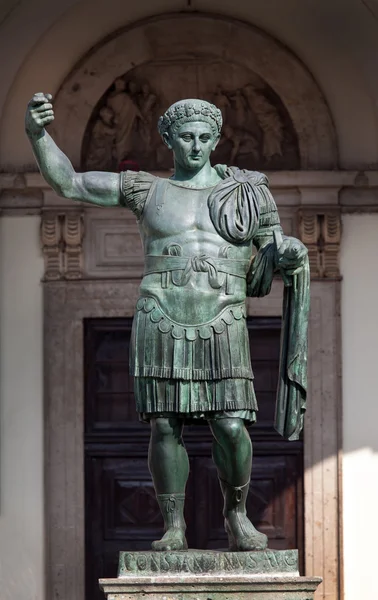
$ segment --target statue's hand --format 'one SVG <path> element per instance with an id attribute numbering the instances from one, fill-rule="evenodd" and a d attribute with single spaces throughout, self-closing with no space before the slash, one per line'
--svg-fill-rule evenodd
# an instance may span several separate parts
<path id="1" fill-rule="evenodd" d="M 54 113 L 51 101 L 52 99 L 52 94 L 36 93 L 28 104 L 25 117 L 25 127 L 27 134 L 31 137 L 39 136 L 42 132 L 45 126 L 49 125 L 54 119 Z"/>
<path id="2" fill-rule="evenodd" d="M 301 271 L 303 267 L 305 259 L 308 253 L 306 246 L 299 240 L 295 238 L 287 236 L 283 238 L 280 232 L 274 230 L 274 238 L 276 249 L 276 264 L 281 273 L 286 284 L 289 284 L 286 280 L 287 276 L 295 275 Z"/>

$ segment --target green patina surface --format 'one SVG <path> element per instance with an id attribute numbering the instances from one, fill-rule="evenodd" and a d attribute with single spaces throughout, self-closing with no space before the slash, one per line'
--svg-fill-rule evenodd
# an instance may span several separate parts
<path id="1" fill-rule="evenodd" d="M 42 175 L 60 196 L 103 206 L 128 207 L 138 219 L 145 255 L 145 267 L 133 328 L 130 369 L 134 377 L 137 409 L 143 419 L 152 423 L 149 465 L 165 527 L 164 538 L 153 543 L 153 549 L 162 552 L 186 549 L 184 510 L 185 490 L 189 472 L 189 462 L 182 436 L 184 423 L 190 419 L 208 421 L 214 438 L 213 454 L 224 499 L 224 519 L 230 550 L 246 552 L 264 550 L 268 542 L 267 535 L 256 530 L 245 512 L 252 465 L 252 444 L 245 424 L 256 421 L 257 405 L 254 390 L 244 306 L 247 296 L 260 297 L 269 294 L 274 276 L 280 274 L 284 280 L 283 329 L 275 422 L 277 432 L 289 439 L 298 439 L 303 425 L 307 388 L 307 329 L 309 305 L 309 266 L 306 247 L 297 239 L 283 235 L 277 209 L 265 175 L 231 166 L 210 164 L 210 156 L 221 138 L 222 111 L 206 101 L 195 99 L 179 101 L 167 109 L 158 124 L 162 140 L 173 153 L 174 174 L 168 179 L 141 172 L 108 173 L 100 172 L 78 173 L 44 128 L 54 119 L 51 95 L 40 93 L 31 98 L 26 115 L 26 130 Z"/>
<path id="2" fill-rule="evenodd" d="M 293 575 L 298 574 L 298 550 L 285 550 L 281 551 L 273 550 L 246 552 L 232 552 L 192 550 L 188 551 L 155 553 L 157 552 L 120 552 L 118 577 L 127 577 L 139 575 L 144 576 L 192 574 L 214 574 L 219 575 L 223 573 L 228 575 L 241 574 L 249 574 L 254 575 L 258 574 L 289 573 Z"/>

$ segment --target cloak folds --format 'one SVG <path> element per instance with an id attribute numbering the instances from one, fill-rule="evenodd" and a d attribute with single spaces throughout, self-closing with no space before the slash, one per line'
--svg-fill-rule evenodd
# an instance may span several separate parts
<path id="1" fill-rule="evenodd" d="M 223 181 L 218 184 L 209 196 L 208 203 L 210 218 L 216 230 L 221 237 L 232 244 L 241 244 L 252 240 L 259 227 L 260 205 L 260 199 L 263 192 L 262 184 L 268 184 L 267 179 L 263 174 L 255 172 L 242 170 L 235 167 L 227 167 L 223 165 L 216 165 L 215 168 L 219 175 L 223 177 Z"/>
<path id="2" fill-rule="evenodd" d="M 288 440 L 297 440 L 303 427 L 303 420 L 306 407 L 307 389 L 307 365 L 308 343 L 307 337 L 310 300 L 310 275 L 308 255 L 302 261 L 302 270 L 293 276 L 286 275 L 285 279 L 291 284 L 284 287 L 281 337 L 280 348 L 280 362 L 274 426 L 277 431 Z M 267 295 L 270 291 L 276 268 L 276 248 L 273 242 L 262 247 L 254 258 L 251 268 L 247 277 L 247 295 L 253 297 L 261 297 Z"/>
<path id="3" fill-rule="evenodd" d="M 279 221 L 260 231 L 259 226 L 263 225 L 260 213 L 261 203 L 275 205 L 270 193 L 267 179 L 263 174 L 220 165 L 216 165 L 216 169 L 223 179 L 209 197 L 209 211 L 214 227 L 223 238 L 235 244 L 244 243 L 252 239 L 259 248 L 247 275 L 247 296 L 260 297 L 267 295 L 270 291 L 274 275 L 277 271 L 277 247 L 272 238 L 275 230 L 282 232 Z M 303 418 L 306 404 L 307 388 L 307 359 L 308 347 L 307 334 L 310 296 L 309 287 L 310 277 L 308 255 L 298 261 L 296 274 L 291 275 L 279 267 L 285 284 L 283 302 L 282 326 L 280 348 L 280 365 L 274 426 L 281 435 L 290 440 L 297 440 L 303 427 Z M 301 242 L 293 239 L 292 249 Z"/>

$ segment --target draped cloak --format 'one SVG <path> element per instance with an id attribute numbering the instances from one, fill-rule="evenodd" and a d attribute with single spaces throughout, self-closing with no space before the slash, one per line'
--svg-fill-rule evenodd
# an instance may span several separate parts
<path id="1" fill-rule="evenodd" d="M 241 262 L 225 258 L 218 259 L 206 257 L 201 263 L 196 256 L 185 264 L 181 258 L 152 257 L 146 256 L 146 274 L 159 271 L 162 281 L 168 281 L 168 273 L 181 273 L 178 285 L 182 285 L 193 269 L 208 272 L 210 286 L 217 289 L 219 272 L 224 275 L 225 286 L 234 277 L 244 277 L 246 282 L 246 295 L 256 297 L 264 296 L 270 292 L 273 279 L 277 272 L 277 250 L 273 237 L 274 229 L 281 231 L 276 206 L 269 190 L 267 178 L 263 174 L 217 164 L 215 168 L 222 178 L 221 182 L 212 188 L 208 196 L 208 210 L 214 229 L 222 239 L 234 246 L 251 242 L 257 247 L 257 253 L 241 274 Z M 221 307 L 215 320 L 211 321 L 211 326 L 181 327 L 171 319 L 164 309 L 163 299 L 142 296 L 138 302 L 132 346 L 134 354 L 131 368 L 137 382 L 136 387 L 140 394 L 146 394 L 153 383 L 155 394 L 159 393 L 163 380 L 158 378 L 166 376 L 171 387 L 175 383 L 174 379 L 189 379 L 191 388 L 196 390 L 197 395 L 203 393 L 204 385 L 218 390 L 218 394 L 240 394 L 248 380 L 250 368 L 249 349 L 241 348 L 237 368 L 232 361 L 231 353 L 223 351 L 227 363 L 218 366 L 223 375 L 217 375 L 212 365 L 206 370 L 202 364 L 195 378 L 182 363 L 176 374 L 172 371 L 149 371 L 145 364 L 145 352 L 138 363 L 138 341 L 135 336 L 135 329 L 142 324 L 146 336 L 146 327 L 150 327 L 150 337 L 157 328 L 153 324 L 157 322 L 161 332 L 171 331 L 171 336 L 160 335 L 159 349 L 162 353 L 161 340 L 172 340 L 175 345 L 182 335 L 192 343 L 198 335 L 202 344 L 212 336 L 213 342 L 221 343 L 224 329 L 243 339 L 241 332 L 246 330 L 245 324 L 238 325 L 245 316 L 242 304 Z M 303 423 L 307 389 L 307 329 L 309 305 L 309 265 L 306 257 L 301 263 L 301 270 L 296 275 L 283 277 L 285 282 L 283 305 L 279 379 L 276 404 L 275 427 L 280 434 L 291 440 L 298 439 Z M 143 172 L 126 172 L 121 174 L 121 187 L 123 202 L 141 219 L 146 203 L 155 193 L 155 203 L 158 208 L 159 195 L 153 190 L 158 178 Z M 171 352 L 172 357 L 176 351 L 165 347 L 163 352 Z M 222 348 L 215 354 L 222 356 Z M 175 247 L 174 255 L 180 254 Z"/>

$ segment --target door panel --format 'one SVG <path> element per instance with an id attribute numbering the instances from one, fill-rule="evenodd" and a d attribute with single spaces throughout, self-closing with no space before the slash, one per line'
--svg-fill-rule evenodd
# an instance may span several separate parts
<path id="1" fill-rule="evenodd" d="M 147 462 L 149 426 L 139 422 L 135 409 L 132 378 L 128 374 L 128 365 L 131 324 L 131 319 L 90 319 L 85 322 L 85 483 L 86 509 L 86 600 L 103 600 L 96 581 L 101 577 L 114 577 L 117 573 L 118 552 L 125 549 L 142 550 L 150 548 L 151 542 L 161 536 L 163 523 L 155 497 Z M 250 428 L 254 451 L 252 478 L 248 501 L 248 512 L 256 526 L 268 535 L 270 548 L 299 548 L 301 557 L 303 545 L 303 502 L 302 481 L 303 441 L 287 443 L 272 428 L 278 372 L 280 325 L 279 319 L 253 319 L 248 321 L 253 369 L 255 374 L 255 387 L 259 406 L 258 423 Z M 187 488 L 185 515 L 188 526 L 187 534 L 189 546 L 193 548 L 227 548 L 227 541 L 223 526 L 222 507 L 223 502 L 215 468 L 211 458 L 211 435 L 208 427 L 185 427 L 184 437 L 190 460 L 191 470 Z"/>

